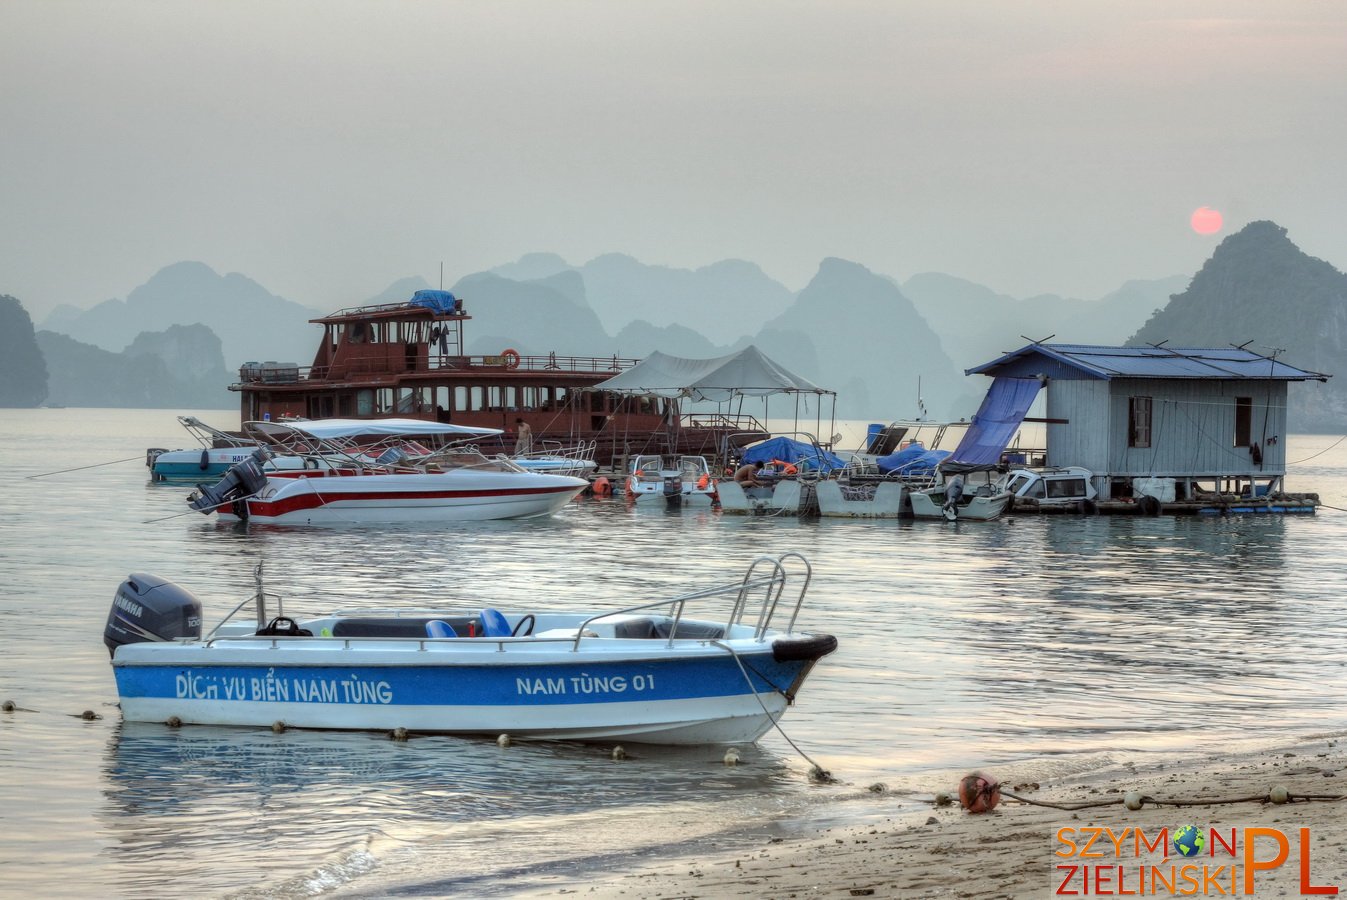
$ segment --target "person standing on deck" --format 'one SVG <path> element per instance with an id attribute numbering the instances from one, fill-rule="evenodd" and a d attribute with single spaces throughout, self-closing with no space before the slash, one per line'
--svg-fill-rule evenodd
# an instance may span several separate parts
<path id="1" fill-rule="evenodd" d="M 514 455 L 518 456 L 530 453 L 532 448 L 532 435 L 531 426 L 521 418 L 516 418 L 517 434 L 517 438 Z"/>

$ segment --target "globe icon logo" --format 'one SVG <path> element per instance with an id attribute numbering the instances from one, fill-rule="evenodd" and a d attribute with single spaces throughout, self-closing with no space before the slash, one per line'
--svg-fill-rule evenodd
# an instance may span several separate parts
<path id="1" fill-rule="evenodd" d="M 1194 857 L 1201 853 L 1205 845 L 1205 836 L 1202 830 L 1196 825 L 1186 825 L 1176 828 L 1172 841 L 1174 847 L 1178 854 L 1184 857 Z"/>

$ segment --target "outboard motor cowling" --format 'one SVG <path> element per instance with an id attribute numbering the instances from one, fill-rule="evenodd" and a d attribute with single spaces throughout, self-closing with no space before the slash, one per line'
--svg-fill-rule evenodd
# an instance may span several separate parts
<path id="1" fill-rule="evenodd" d="M 261 466 L 270 458 L 266 449 L 260 447 L 247 458 L 233 466 L 214 486 L 198 484 L 198 491 L 188 499 L 189 505 L 194 509 L 208 515 L 219 507 L 240 499 L 254 495 L 266 485 L 268 479 Z"/>
<path id="2" fill-rule="evenodd" d="M 129 576 L 119 587 L 114 597 L 104 631 L 104 643 L 115 658 L 116 647 L 131 643 L 151 641 L 168 641 L 184 638 L 200 639 L 202 631 L 202 605 L 194 595 L 180 586 L 154 575 L 138 573 Z"/>

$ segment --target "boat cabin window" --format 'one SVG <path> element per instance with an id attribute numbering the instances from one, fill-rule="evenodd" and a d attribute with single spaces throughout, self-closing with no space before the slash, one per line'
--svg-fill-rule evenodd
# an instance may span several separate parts
<path id="1" fill-rule="evenodd" d="M 1084 478 L 1073 478 L 1069 479 L 1052 479 L 1047 482 L 1047 498 L 1082 498 L 1086 496 L 1085 483 Z"/>
<path id="2" fill-rule="evenodd" d="M 1132 448 L 1149 448 L 1151 444 L 1151 427 L 1152 397 L 1129 397 L 1129 441 L 1128 446 Z"/>
<path id="3" fill-rule="evenodd" d="M 371 389 L 362 389 L 356 392 L 356 413 L 357 417 L 365 417 L 372 416 L 375 411 L 375 404 L 374 391 Z"/>
<path id="4" fill-rule="evenodd" d="M 1046 494 L 1044 480 L 1038 479 L 1022 496 L 1030 498 L 1040 499 L 1044 499 Z"/>
<path id="5" fill-rule="evenodd" d="M 1022 473 L 1011 476 L 1007 485 L 1007 491 L 1014 494 L 1018 494 L 1025 485 L 1032 480 L 1032 476 Z"/>
<path id="6" fill-rule="evenodd" d="M 1252 397 L 1235 397 L 1235 413 L 1233 447 L 1248 447 L 1251 443 L 1252 405 Z"/>
<path id="7" fill-rule="evenodd" d="M 415 389 L 408 387 L 399 387 L 397 391 L 396 411 L 400 413 L 414 413 L 417 409 L 418 405 L 415 393 Z"/>

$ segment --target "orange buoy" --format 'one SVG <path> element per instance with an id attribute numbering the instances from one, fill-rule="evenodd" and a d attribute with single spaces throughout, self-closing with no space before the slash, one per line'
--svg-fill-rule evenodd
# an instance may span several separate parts
<path id="1" fill-rule="evenodd" d="M 703 473 L 697 481 L 697 486 L 698 490 L 704 490 L 707 488 L 711 481 L 709 473 Z"/>
<path id="2" fill-rule="evenodd" d="M 1000 801 L 1000 786 L 997 780 L 981 773 L 971 773 L 962 779 L 959 786 L 959 795 L 960 805 L 970 813 L 982 813 L 992 811 Z"/>
<path id="3" fill-rule="evenodd" d="M 597 496 L 609 496 L 613 490 L 609 479 L 605 476 L 599 476 L 592 484 L 593 493 Z"/>
<path id="4" fill-rule="evenodd" d="M 772 464 L 780 470 L 783 474 L 788 475 L 798 474 L 798 469 L 795 465 L 785 461 L 777 459 L 773 459 Z"/>
<path id="5" fill-rule="evenodd" d="M 507 348 L 500 353 L 505 368 L 510 369 L 514 369 L 518 367 L 521 359 L 520 355 L 517 350 Z"/>

